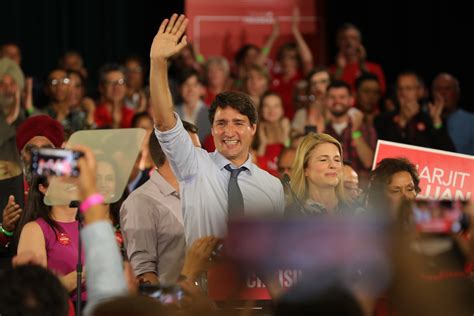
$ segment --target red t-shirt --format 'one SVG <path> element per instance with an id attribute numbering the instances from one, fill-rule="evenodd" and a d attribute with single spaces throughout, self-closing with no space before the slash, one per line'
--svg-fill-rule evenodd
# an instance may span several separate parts
<path id="1" fill-rule="evenodd" d="M 279 94 L 282 99 L 285 115 L 287 117 L 291 120 L 295 114 L 294 101 L 294 91 L 296 86 L 298 82 L 302 80 L 303 76 L 302 76 L 301 72 L 297 72 L 292 78 L 287 81 L 284 80 L 282 74 L 274 74 L 272 79 L 271 86 L 270 90 Z"/>
<path id="2" fill-rule="evenodd" d="M 351 85 L 354 92 L 355 90 L 355 82 L 358 77 L 362 74 L 359 63 L 355 63 L 347 64 L 344 69 L 344 70 L 340 79 L 346 82 Z M 369 72 L 374 74 L 378 77 L 382 91 L 385 95 L 386 89 L 386 84 L 384 74 L 380 65 L 372 62 L 365 62 L 366 67 Z M 330 71 L 333 75 L 337 69 L 336 65 L 332 65 L 330 67 Z"/>
<path id="3" fill-rule="evenodd" d="M 112 127 L 113 121 L 112 116 L 105 103 L 100 103 L 96 108 L 94 114 L 94 120 L 98 128 Z M 122 118 L 120 124 L 120 128 L 130 128 L 132 119 L 134 114 L 134 111 L 128 108 L 124 105 L 122 105 Z"/>

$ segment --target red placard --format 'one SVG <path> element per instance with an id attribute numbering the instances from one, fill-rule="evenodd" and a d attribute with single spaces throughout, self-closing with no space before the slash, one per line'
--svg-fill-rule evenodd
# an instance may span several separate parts
<path id="1" fill-rule="evenodd" d="M 222 263 L 215 266 L 208 271 L 208 294 L 211 299 L 218 301 L 233 299 L 240 300 L 270 300 L 271 298 L 264 282 L 254 274 L 248 274 L 244 276 L 238 275 L 237 269 L 230 264 L 226 263 Z M 297 269 L 287 269 L 285 270 L 278 270 L 275 275 L 273 281 L 277 282 L 277 286 L 286 289 L 296 285 L 302 276 L 302 271 Z"/>
<path id="2" fill-rule="evenodd" d="M 272 30 L 273 21 L 276 16 L 280 22 L 280 36 L 274 45 L 270 57 L 274 56 L 277 48 L 283 43 L 294 40 L 291 31 L 291 25 L 293 8 L 298 7 L 300 11 L 300 21 L 299 26 L 300 30 L 314 54 L 321 60 L 320 46 L 324 45 L 324 20 L 317 16 L 317 2 L 312 0 L 245 0 L 241 1 L 227 0 L 216 1 L 212 0 L 187 0 L 185 9 L 189 22 L 187 30 L 188 39 L 193 43 L 195 50 L 206 57 L 220 55 L 232 60 L 236 51 L 245 44 L 253 44 L 262 47 Z"/>
<path id="3" fill-rule="evenodd" d="M 407 159 L 411 162 L 416 165 L 419 174 L 421 191 L 417 198 L 419 199 L 442 200 L 467 200 L 471 199 L 474 188 L 474 156 L 455 153 L 433 149 L 379 140 L 376 149 L 373 167 L 384 158 L 395 158 L 402 157 Z"/>

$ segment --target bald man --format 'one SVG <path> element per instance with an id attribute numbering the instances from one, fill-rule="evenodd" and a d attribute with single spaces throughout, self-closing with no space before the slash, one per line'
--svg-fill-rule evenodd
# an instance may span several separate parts
<path id="1" fill-rule="evenodd" d="M 473 114 L 462 109 L 458 106 L 460 95 L 460 85 L 458 79 L 449 73 L 440 73 L 434 78 L 432 85 L 432 91 L 434 102 L 439 102 L 443 104 L 443 115 L 447 123 L 447 130 L 457 152 L 470 155 L 474 155 L 474 114 Z"/>

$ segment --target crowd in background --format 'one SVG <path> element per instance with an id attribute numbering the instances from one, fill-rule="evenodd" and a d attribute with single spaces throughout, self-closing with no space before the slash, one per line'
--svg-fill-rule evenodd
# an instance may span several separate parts
<path id="1" fill-rule="evenodd" d="M 386 214 L 395 214 L 405 200 L 413 201 L 420 190 L 417 171 L 410 162 L 396 157 L 386 160 L 371 172 L 377 139 L 466 154 L 474 156 L 474 115 L 460 108 L 461 84 L 455 76 L 442 70 L 430 84 L 414 71 L 404 70 L 398 74 L 393 91 L 385 79 L 382 65 L 369 60 L 358 28 L 351 24 L 341 25 L 335 40 L 339 49 L 332 65 L 318 65 L 318 56 L 313 56 L 298 27 L 298 12 L 294 13 L 291 30 L 295 40 L 280 47 L 273 46 L 279 35 L 279 21 L 275 20 L 272 31 L 262 48 L 252 44 L 241 46 L 232 61 L 220 56 L 202 56 L 188 43 L 167 59 L 167 84 L 178 120 L 190 138 L 193 146 L 210 152 L 224 152 L 226 145 L 215 143 L 217 131 L 214 120 L 219 107 L 219 96 L 231 98 L 226 91 L 241 92 L 253 104 L 256 121 L 252 122 L 253 112 L 245 115 L 256 128 L 249 145 L 251 162 L 278 179 L 289 175 L 292 183 L 285 188 L 286 215 L 365 213 L 373 209 L 389 209 Z M 77 209 L 66 206 L 45 206 L 43 198 L 48 189 L 48 179 L 32 174 L 30 168 L 32 151 L 39 148 L 60 148 L 72 134 L 80 130 L 142 128 L 147 132 L 123 194 L 118 202 L 105 206 L 106 213 L 99 215 L 113 223 L 113 233 L 125 259 L 131 263 L 131 279 L 150 284 L 180 282 L 192 295 L 192 308 L 211 309 L 215 307 L 191 287 L 208 265 L 208 259 L 218 242 L 218 237 L 203 237 L 201 220 L 182 213 L 182 208 L 191 207 L 181 188 L 190 178 L 173 155 L 166 133 L 160 134 L 156 118 L 163 114 L 152 111 L 162 99 L 153 95 L 157 85 L 150 88 L 144 62 L 140 57 L 131 56 L 119 63 L 106 63 L 99 70 L 87 69 L 80 52 L 66 51 L 44 80 L 24 77 L 21 66 L 22 51 L 16 43 L 4 43 L 0 49 L 0 171 L 2 222 L 0 237 L 2 266 L 8 266 L 12 255 L 29 256 L 59 275 L 62 285 L 70 295 L 71 302 L 75 302 L 77 249 L 79 235 L 76 218 Z M 344 306 L 356 314 L 348 302 L 360 306 L 360 314 L 384 313 L 388 309 L 383 299 L 371 304 L 368 312 L 360 291 L 335 287 L 307 306 L 313 308 L 334 297 L 348 304 Z M 103 196 L 109 182 L 115 182 L 113 166 L 102 164 L 100 158 L 86 158 L 96 164 L 99 177 L 97 189 Z M 98 74 L 98 98 L 92 98 L 87 89 L 87 81 Z M 470 268 L 457 263 L 446 267 L 465 276 Z M 278 310 L 285 313 L 296 307 L 283 301 Z M 280 183 L 267 180 L 265 187 L 278 187 Z M 406 303 L 411 301 L 398 292 L 396 298 Z M 277 188 L 270 200 L 274 202 L 280 198 Z M 39 89 L 45 93 L 40 98 L 32 92 Z M 75 245 L 66 252 L 60 245 Z M 83 301 L 90 300 L 89 293 L 83 293 Z M 190 220 L 197 231 L 190 233 Z M 277 60 L 268 59 L 273 50 Z M 146 306 L 147 302 L 131 301 Z M 86 281 L 89 275 L 87 271 L 83 276 Z M 328 164 L 322 171 L 321 163 Z M 197 197 L 195 203 L 204 203 Z"/>

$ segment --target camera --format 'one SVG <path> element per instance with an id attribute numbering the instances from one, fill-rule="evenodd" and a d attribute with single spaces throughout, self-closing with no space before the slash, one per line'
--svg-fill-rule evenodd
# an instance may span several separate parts
<path id="1" fill-rule="evenodd" d="M 163 285 L 139 284 L 139 290 L 140 294 L 159 300 L 163 304 L 179 304 L 184 297 L 185 291 L 178 285 L 173 285 L 167 286 Z"/>
<path id="2" fill-rule="evenodd" d="M 42 148 L 32 152 L 31 167 L 33 173 L 40 176 L 67 176 L 76 177 L 79 175 L 79 171 L 77 163 L 78 159 L 84 155 L 80 152 L 64 149 Z"/>

